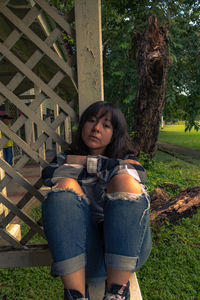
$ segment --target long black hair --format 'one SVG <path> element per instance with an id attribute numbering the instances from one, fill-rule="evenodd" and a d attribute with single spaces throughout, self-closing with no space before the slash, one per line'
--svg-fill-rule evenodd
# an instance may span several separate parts
<path id="1" fill-rule="evenodd" d="M 111 115 L 111 121 L 113 128 L 113 135 L 110 142 L 106 148 L 103 155 L 112 158 L 123 158 L 126 154 L 130 153 L 134 153 L 133 147 L 131 144 L 130 139 L 127 128 L 127 124 L 124 116 L 120 109 L 114 104 L 102 101 L 97 101 L 89 106 L 83 113 L 80 119 L 78 128 L 72 143 L 71 147 L 75 154 L 86 155 L 90 154 L 88 148 L 85 144 L 82 139 L 82 129 L 87 121 L 93 116 L 97 116 L 98 112 L 101 110 L 102 113 L 101 116 L 102 117 L 108 113 L 112 114 Z"/>

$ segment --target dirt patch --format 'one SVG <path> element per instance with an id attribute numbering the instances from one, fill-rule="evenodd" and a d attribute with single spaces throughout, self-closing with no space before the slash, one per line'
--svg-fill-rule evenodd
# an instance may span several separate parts
<path id="1" fill-rule="evenodd" d="M 182 155 L 188 156 L 193 158 L 194 159 L 200 160 L 200 151 L 194 150 L 187 148 L 186 148 L 179 146 L 159 141 L 158 143 L 157 141 L 158 149 L 164 152 L 166 152 L 172 155 L 177 156 L 174 154 L 178 153 Z"/>

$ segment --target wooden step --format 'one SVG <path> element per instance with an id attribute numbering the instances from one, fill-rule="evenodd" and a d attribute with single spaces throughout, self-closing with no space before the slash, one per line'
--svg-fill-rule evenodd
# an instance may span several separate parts
<path id="1" fill-rule="evenodd" d="M 104 295 L 105 286 L 105 282 L 103 281 L 99 281 L 101 282 L 92 282 L 89 284 L 89 288 L 90 300 L 102 300 Z M 130 279 L 130 300 L 142 300 L 142 297 L 136 274 L 137 273 L 133 273 Z"/>

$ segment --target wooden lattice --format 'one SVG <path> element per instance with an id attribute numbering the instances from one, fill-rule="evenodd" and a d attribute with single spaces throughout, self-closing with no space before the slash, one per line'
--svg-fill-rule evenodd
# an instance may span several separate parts
<path id="1" fill-rule="evenodd" d="M 8 265 L 6 261 L 10 260 L 10 265 L 14 266 L 21 265 L 44 265 L 49 257 L 46 251 L 47 247 L 45 241 L 38 245 L 31 245 L 30 240 L 37 233 L 44 239 L 44 233 L 41 220 L 36 220 L 23 210 L 24 206 L 34 197 L 41 203 L 44 199 L 44 195 L 41 190 L 42 184 L 41 178 L 33 184 L 22 174 L 21 170 L 32 161 L 43 167 L 47 165 L 47 161 L 43 151 L 47 140 L 52 139 L 60 148 L 68 147 L 65 138 L 67 133 L 61 134 L 60 128 L 67 128 L 63 125 L 70 116 L 71 121 L 76 121 L 77 115 L 75 111 L 77 95 L 77 88 L 76 71 L 73 65 L 73 58 L 68 52 L 63 43 L 63 37 L 75 37 L 74 31 L 65 19 L 52 7 L 45 1 L 34 0 L 26 1 L 20 6 L 21 1 L 0 1 L 0 21 L 2 32 L 0 29 L 0 106 L 7 101 L 9 107 L 14 106 L 15 115 L 13 123 L 10 129 L 0 120 L 0 129 L 4 136 L 0 140 L 0 151 L 11 138 L 17 148 L 21 149 L 18 159 L 12 167 L 0 156 L 0 169 L 5 171 L 5 175 L 0 182 L 0 201 L 8 210 L 7 215 L 0 218 L 0 235 L 10 246 L 0 248 L 0 266 Z M 25 189 L 25 193 L 16 204 L 3 191 L 13 180 Z M 24 233 L 19 241 L 7 231 L 8 225 L 17 217 L 29 229 Z M 56 108 L 53 119 L 40 117 L 40 109 L 47 98 Z M 31 145 L 21 133 L 30 120 L 37 129 L 37 135 Z M 24 94 L 32 88 L 35 92 L 31 97 Z M 26 104 L 25 99 L 30 99 L 29 105 Z M 15 259 L 13 259 L 13 253 L 15 253 Z"/>

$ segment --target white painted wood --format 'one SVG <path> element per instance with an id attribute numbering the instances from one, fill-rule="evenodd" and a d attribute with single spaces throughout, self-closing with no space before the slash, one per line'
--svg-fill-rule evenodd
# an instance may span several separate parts
<path id="1" fill-rule="evenodd" d="M 69 34 L 74 37 L 74 31 L 71 27 L 67 22 L 68 21 L 57 14 L 55 10 L 45 1 L 38 0 L 34 0 L 48 15 L 52 17 L 55 22 L 65 31 Z"/>
<path id="2" fill-rule="evenodd" d="M 89 285 L 87 286 L 89 286 L 89 290 L 90 300 L 102 300 L 104 295 L 105 287 L 105 282 L 106 281 L 102 280 L 97 282 L 93 281 L 90 281 Z"/>
<path id="3" fill-rule="evenodd" d="M 64 127 L 65 125 L 65 139 L 67 142 L 67 143 L 71 144 L 72 140 L 72 132 L 71 125 L 71 121 L 69 116 L 67 116 L 65 120 Z"/>
<path id="4" fill-rule="evenodd" d="M 20 100 L 15 94 L 10 91 L 0 82 L 0 87 L 2 94 L 7 95 L 7 98 L 21 110 L 28 117 L 39 126 L 41 127 L 48 136 L 52 136 L 53 139 L 57 142 L 64 145 L 66 144 L 65 140 L 58 136 L 54 130 L 52 130 L 52 127 L 48 126 L 45 122 L 39 119 L 32 110 L 23 103 Z M 5 128 L 5 125 L 4 128 L 4 132 L 7 131 L 8 133 L 8 137 L 11 137 L 9 138 L 14 139 L 14 137 L 12 137 L 12 132 Z M 2 127 L 3 129 L 3 125 L 1 125 Z M 2 121 L 1 124 L 3 123 Z"/>
<path id="5" fill-rule="evenodd" d="M 32 121 L 28 119 L 25 124 L 25 135 L 27 144 L 31 147 L 35 140 L 34 131 L 34 126 Z"/>
<path id="6" fill-rule="evenodd" d="M 9 19 L 11 19 L 13 24 L 21 31 L 26 35 L 27 35 L 32 42 L 36 44 L 36 46 L 39 46 L 41 50 L 53 60 L 59 67 L 62 70 L 70 77 L 75 89 L 77 88 L 74 76 L 75 75 L 71 68 L 67 63 L 63 63 L 63 59 L 62 59 L 50 48 L 32 31 L 15 15 L 7 8 L 1 3 L 0 4 L 0 9 L 3 14 Z"/>
<path id="7" fill-rule="evenodd" d="M 102 281 L 94 282 L 96 281 L 91 281 L 89 284 L 89 288 L 90 300 L 102 300 L 104 293 L 105 287 L 105 283 L 103 279 Z M 133 273 L 130 279 L 130 300 L 142 300 L 142 297 L 136 274 L 137 273 Z"/>
<path id="8" fill-rule="evenodd" d="M 40 97 L 41 89 L 39 87 L 35 86 L 34 91 L 35 97 L 35 101 L 33 102 L 37 102 L 39 101 L 40 103 Z M 39 149 L 39 154 L 40 158 L 44 158 L 42 159 L 46 160 L 45 148 L 45 144 L 43 143 Z M 43 106 L 41 103 L 38 107 L 37 111 L 38 119 L 39 117 L 42 121 L 43 119 Z M 40 135 L 42 135 L 43 132 L 42 127 L 38 126 L 37 129 L 37 133 L 39 139 Z"/>
<path id="9" fill-rule="evenodd" d="M 40 50 L 36 50 L 26 63 L 26 66 L 31 69 L 33 69 L 36 64 L 41 60 L 44 55 Z M 10 81 L 7 86 L 9 89 L 13 91 L 23 80 L 25 76 L 23 73 L 17 73 Z M 58 33 L 57 29 L 55 29 L 51 34 L 45 41 L 46 45 L 47 44 L 50 48 L 56 39 L 57 39 Z M 4 44 L 5 46 L 5 43 Z M 46 95 L 45 96 L 46 98 Z"/>
<path id="10" fill-rule="evenodd" d="M 24 149 L 22 150 L 29 155 L 31 157 L 37 162 L 39 163 L 43 163 L 44 166 L 47 165 L 47 162 L 39 158 L 39 156 L 37 152 L 35 151 L 26 143 L 17 135 L 12 132 L 1 120 L 0 123 L 2 130 L 8 138 L 9 138 L 14 141 L 15 144 Z M 3 139 L 0 140 L 0 145 L 2 145 Z"/>
<path id="11" fill-rule="evenodd" d="M 20 38 L 23 34 L 18 31 L 19 30 L 14 29 L 8 37 L 4 42 L 4 44 L 7 48 L 11 49 Z M 37 7 L 36 6 L 30 10 L 25 16 L 23 19 L 24 24 L 27 24 L 25 25 L 30 26 L 35 19 L 38 14 L 40 13 Z M 1 60 L 2 60 L 2 56 L 0 59 Z"/>
<path id="12" fill-rule="evenodd" d="M 131 300 L 142 300 L 142 296 L 139 285 L 137 278 L 136 273 L 133 273 L 130 279 L 130 290 Z"/>
<path id="13" fill-rule="evenodd" d="M 56 103 L 60 105 L 61 108 L 69 114 L 72 118 L 72 119 L 76 120 L 76 116 L 77 118 L 75 111 L 61 98 L 46 84 L 45 84 L 43 80 L 42 80 L 24 64 L 10 51 L 1 43 L 0 44 L 0 50 L 3 54 L 5 56 L 14 64 L 18 66 L 18 67 L 24 75 L 31 79 L 35 84 L 35 85 L 40 87 L 43 91 L 45 93 Z M 10 101 L 11 101 L 9 97 L 7 97 Z M 23 107 L 21 110 L 24 111 Z"/>
<path id="14" fill-rule="evenodd" d="M 0 104 L 4 103 L 6 99 L 15 105 L 22 113 L 9 129 L 0 121 L 1 128 L 5 135 L 0 141 L 0 149 L 7 142 L 8 138 L 13 140 L 16 145 L 23 149 L 23 155 L 12 168 L 0 158 L 0 171 L 4 169 L 0 184 L 1 191 L 6 189 L 7 184 L 10 182 L 11 178 L 17 183 L 24 187 L 28 191 L 16 205 L 9 199 L 5 193 L 0 193 L 0 202 L 3 209 L 3 214 L 1 221 L 0 235 L 11 245 L 15 248 L 27 248 L 23 244 L 28 242 L 33 235 L 37 232 L 44 237 L 44 233 L 41 224 L 41 219 L 38 223 L 33 220 L 25 213 L 23 213 L 22 209 L 34 195 L 38 200 L 43 201 L 44 195 L 39 193 L 39 188 L 41 187 L 40 180 L 33 186 L 19 172 L 26 164 L 30 157 L 44 166 L 47 164 L 43 155 L 44 151 L 38 156 L 38 150 L 50 136 L 59 144 L 68 144 L 59 135 L 59 127 L 65 120 L 66 116 L 70 115 L 74 121 L 78 117 L 74 111 L 54 90 L 66 75 L 70 76 L 76 91 L 75 70 L 55 53 L 52 49 L 52 45 L 57 42 L 63 33 L 63 28 L 68 33 L 73 35 L 74 31 L 64 18 L 60 17 L 54 9 L 50 7 L 46 1 L 39 1 L 39 5 L 35 5 L 32 9 L 29 10 L 25 17 L 21 20 L 9 8 L 5 6 L 5 2 L 0 1 L 0 7 L 1 13 L 16 27 L 13 31 L 8 33 L 7 39 L 0 43 L 0 47 L 1 59 L 10 55 L 10 62 L 17 66 L 19 72 L 14 75 L 6 86 L 0 81 L 1 87 Z M 53 26 L 55 21 L 59 26 L 48 33 L 49 36 L 44 41 L 37 36 L 29 27 L 40 14 L 43 8 L 50 17 L 56 17 L 52 22 Z M 29 107 L 24 104 L 14 92 L 26 77 L 35 85 L 42 88 L 42 92 L 32 98 L 34 100 Z M 46 54 L 61 70 L 54 74 L 47 84 L 36 75 L 32 70 Z M 13 52 L 15 45 L 21 38 L 24 33 L 38 48 L 24 65 L 23 59 L 19 59 Z M 46 97 L 51 98 L 56 110 L 55 120 L 50 125 L 41 120 L 42 110 L 41 112 L 42 103 Z M 16 215 L 30 226 L 30 230 L 22 239 L 22 243 L 18 242 L 19 234 L 18 225 L 8 224 Z M 32 126 L 33 122 L 38 126 L 38 132 L 39 138 L 31 144 L 28 132 Z M 18 132 L 23 125 L 26 127 L 26 142 L 20 138 Z M 18 256 L 11 254 L 15 257 L 11 261 L 18 261 Z M 13 232 L 18 232 L 18 238 L 13 237 Z M 4 212 L 4 207 L 9 208 L 8 214 Z M 24 253 L 24 260 L 28 257 L 29 253 Z M 40 15 L 46 18 L 44 12 Z M 39 118 L 36 114 L 39 108 Z M 3 97 L 4 92 L 7 96 Z M 0 258 L 3 256 L 1 251 Z M 32 257 L 37 255 L 33 253 Z M 31 265 L 31 259 L 28 264 Z M 43 263 L 40 261 L 39 266 Z M 11 229 L 10 233 L 8 229 Z"/>
<path id="15" fill-rule="evenodd" d="M 21 199 L 18 203 L 17 205 L 19 209 L 23 209 L 24 206 L 29 202 L 32 197 L 33 196 L 29 193 L 26 193 Z M 1 224 L 2 228 L 8 227 L 6 226 L 12 221 L 15 216 L 15 215 L 11 210 L 6 217 L 2 220 Z M 34 186 L 39 189 L 42 185 L 43 183 L 41 179 L 41 177 L 35 184 Z M 21 244 L 25 244 L 30 240 L 28 239 L 27 238 L 25 243 L 24 241 L 24 237 L 23 237 L 21 242 L 23 243 Z M 31 237 L 35 234 L 35 232 L 33 229 L 34 234 Z M 40 224 L 42 223 L 40 220 Z"/>
<path id="16" fill-rule="evenodd" d="M 101 21 L 101 0 L 75 0 L 75 12 L 76 34 L 77 57 L 78 79 L 79 103 L 79 114 L 81 114 L 86 107 L 94 102 L 98 100 L 104 100 L 103 89 L 103 73 L 102 50 Z"/>
<path id="17" fill-rule="evenodd" d="M 0 160 L 0 167 L 4 169 L 9 176 L 14 179 L 17 183 L 25 188 L 31 195 L 36 197 L 39 201 L 43 202 L 44 201 L 44 197 L 39 190 L 32 185 L 29 181 L 18 172 L 13 169 L 9 164 L 5 162 L 1 159 Z M 1 193 L 0 196 L 3 196 Z"/>
<path id="18" fill-rule="evenodd" d="M 45 235 L 43 229 L 30 217 L 29 217 L 27 213 L 23 212 L 14 204 L 6 197 L 1 194 L 0 195 L 0 201 L 11 210 L 16 215 L 20 217 L 20 219 L 21 219 L 38 233 L 42 236 L 45 237 Z"/>

